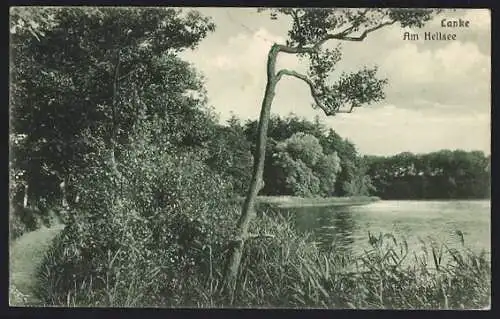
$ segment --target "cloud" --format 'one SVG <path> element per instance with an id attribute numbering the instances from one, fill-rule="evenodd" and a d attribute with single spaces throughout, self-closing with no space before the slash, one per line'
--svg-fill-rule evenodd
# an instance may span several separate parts
<path id="1" fill-rule="evenodd" d="M 417 108 L 434 107 L 439 104 L 444 105 L 453 105 L 455 109 L 480 109 L 488 112 L 490 101 L 490 58 L 480 53 L 476 45 L 466 42 L 452 42 L 444 47 L 433 50 L 419 50 L 415 43 L 406 43 L 390 51 L 380 65 L 380 73 L 389 79 L 390 84 L 387 90 L 387 101 L 403 108 Z"/>
<path id="2" fill-rule="evenodd" d="M 364 65 L 378 65 L 380 75 L 389 79 L 385 101 L 356 111 L 351 114 L 326 119 L 321 110 L 311 108 L 312 99 L 308 86 L 296 78 L 284 77 L 278 85 L 272 108 L 272 114 L 286 115 L 292 112 L 312 120 L 318 114 L 341 135 L 354 141 L 362 153 L 384 154 L 397 153 L 403 151 L 424 152 L 445 148 L 456 148 L 489 150 L 490 89 L 489 14 L 487 10 L 459 10 L 445 13 L 445 17 L 458 17 L 471 20 L 471 28 L 456 30 L 457 41 L 403 41 L 402 36 L 405 31 L 418 33 L 442 31 L 439 18 L 421 30 L 402 29 L 396 26 L 374 32 L 363 42 L 342 42 L 343 58 L 338 67 L 338 71 L 355 70 Z M 209 100 L 224 121 L 233 113 L 244 119 L 258 119 L 266 82 L 266 64 L 267 54 L 273 42 L 284 43 L 288 24 L 279 20 L 271 23 L 251 10 L 235 9 L 214 9 L 218 30 L 201 43 L 199 49 L 183 55 L 206 75 Z M 306 67 L 294 55 L 280 54 L 277 68 L 284 67 L 304 72 Z"/>
<path id="3" fill-rule="evenodd" d="M 477 26 L 484 29 L 490 30 L 491 26 L 491 10 L 487 9 L 477 9 L 475 10 L 466 10 L 465 13 L 464 18 L 471 21 L 472 26 Z"/>
<path id="4" fill-rule="evenodd" d="M 212 58 L 208 57 L 211 64 L 216 67 L 241 71 L 248 71 L 254 74 L 256 70 L 261 70 L 265 71 L 266 61 L 268 53 L 273 43 L 283 43 L 286 41 L 283 37 L 272 34 L 266 28 L 260 28 L 251 34 L 245 33 L 241 33 L 228 39 L 226 43 L 222 44 L 222 53 Z M 298 66 L 298 59 L 291 55 L 285 55 L 279 59 L 279 65 L 283 67 L 289 67 L 293 68 Z M 220 64 L 223 60 L 223 65 Z"/>
<path id="5" fill-rule="evenodd" d="M 214 105 L 224 120 L 233 112 L 244 118 L 256 118 L 260 112 L 261 101 L 264 93 L 266 82 L 266 63 L 269 50 L 273 43 L 282 43 L 286 40 L 262 27 L 251 33 L 246 30 L 225 39 L 215 47 L 200 48 L 200 51 L 209 51 L 208 53 L 198 55 L 192 52 L 184 54 L 186 58 L 194 63 L 206 75 L 210 103 Z M 302 69 L 299 61 L 294 55 L 281 55 L 278 60 L 277 68 Z M 291 85 L 298 86 L 297 82 Z"/>
<path id="6" fill-rule="evenodd" d="M 482 114 L 471 115 L 460 114 L 441 116 L 431 113 L 427 114 L 412 110 L 399 108 L 393 105 L 385 105 L 380 107 L 357 109 L 353 114 L 342 114 L 332 118 L 322 118 L 341 135 L 353 141 L 362 154 L 393 154 L 405 151 L 409 151 L 417 153 L 423 153 L 435 150 L 460 148 L 468 150 L 480 150 L 490 153 L 490 119 L 488 115 Z"/>
<path id="7" fill-rule="evenodd" d="M 212 60 L 213 66 L 219 69 L 226 70 L 236 69 L 236 65 L 233 60 L 226 55 L 219 55 Z"/>

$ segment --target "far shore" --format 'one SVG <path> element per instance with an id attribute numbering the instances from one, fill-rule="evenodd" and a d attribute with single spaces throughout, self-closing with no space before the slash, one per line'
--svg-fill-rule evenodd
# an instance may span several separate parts
<path id="1" fill-rule="evenodd" d="M 366 196 L 344 197 L 313 198 L 306 198 L 295 196 L 257 196 L 257 204 L 265 204 L 277 207 L 278 208 L 291 208 L 314 207 L 329 207 L 352 206 L 366 205 L 380 200 L 380 198 L 375 196 Z M 242 203 L 245 198 L 243 197 L 237 197 L 233 201 Z"/>

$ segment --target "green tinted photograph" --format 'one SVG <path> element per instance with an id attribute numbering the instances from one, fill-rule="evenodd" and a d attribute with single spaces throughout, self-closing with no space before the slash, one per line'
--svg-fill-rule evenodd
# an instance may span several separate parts
<path id="1" fill-rule="evenodd" d="M 348 309 L 376 309 L 489 310 L 491 306 L 491 39 L 491 17 L 488 9 L 377 8 L 127 7 L 67 7 L 11 7 L 9 55 L 9 303 L 11 307 Z"/>

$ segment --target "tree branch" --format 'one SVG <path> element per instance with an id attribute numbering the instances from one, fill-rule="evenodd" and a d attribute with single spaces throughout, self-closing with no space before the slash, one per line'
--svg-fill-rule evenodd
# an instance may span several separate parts
<path id="1" fill-rule="evenodd" d="M 351 106 L 349 110 L 347 111 L 341 110 L 337 110 L 336 113 L 352 113 L 353 109 L 355 106 L 354 104 L 351 104 Z"/>
<path id="2" fill-rule="evenodd" d="M 385 26 L 388 26 L 393 24 L 398 20 L 391 20 L 393 21 L 388 21 L 380 24 L 374 27 L 366 29 L 359 37 L 348 37 L 342 34 L 338 34 L 332 35 L 334 39 L 337 39 L 349 41 L 362 41 L 366 38 L 368 34 L 381 28 Z"/>
<path id="3" fill-rule="evenodd" d="M 291 13 L 292 18 L 297 25 L 299 28 L 300 26 L 300 22 L 298 14 L 298 10 L 294 9 L 293 10 L 292 8 Z"/>
<path id="4" fill-rule="evenodd" d="M 398 20 L 392 20 L 380 24 L 371 28 L 366 29 L 360 36 L 355 37 L 347 36 L 352 30 L 356 26 L 352 25 L 344 30 L 334 34 L 330 34 L 326 36 L 322 39 L 313 45 L 308 47 L 291 47 L 283 45 L 277 45 L 280 52 L 288 53 L 292 54 L 307 53 L 312 53 L 316 51 L 326 42 L 330 40 L 355 41 L 362 41 L 366 38 L 368 34 L 381 28 L 390 25 L 394 24 Z"/>
<path id="5" fill-rule="evenodd" d="M 119 73 L 121 62 L 120 55 L 120 51 L 118 50 L 116 54 L 116 64 L 114 72 L 113 87 L 112 108 L 112 139 L 116 138 L 116 133 L 117 125 L 116 121 L 117 113 L 116 106 L 117 108 L 117 97 L 119 85 L 120 78 L 119 77 Z"/>
<path id="6" fill-rule="evenodd" d="M 324 111 L 327 116 L 335 115 L 336 114 L 336 110 L 329 110 L 330 108 L 325 107 L 325 106 L 321 101 L 314 87 L 314 83 L 306 76 L 298 72 L 286 69 L 281 69 L 277 74 L 277 78 L 278 80 L 284 75 L 292 76 L 301 80 L 308 84 L 310 88 L 311 94 L 316 104 Z"/>
<path id="7" fill-rule="evenodd" d="M 353 24 L 342 31 L 336 34 L 336 35 L 341 36 L 343 35 L 344 36 L 348 35 L 353 29 L 359 26 L 353 23 Z M 363 12 L 359 14 L 359 17 L 364 17 L 368 13 L 370 9 L 368 8 L 366 8 Z"/>
<path id="8" fill-rule="evenodd" d="M 118 81 L 121 81 L 125 79 L 135 72 L 136 72 L 141 68 L 139 67 L 144 66 L 141 62 L 137 67 L 132 69 L 132 70 L 118 78 Z"/>

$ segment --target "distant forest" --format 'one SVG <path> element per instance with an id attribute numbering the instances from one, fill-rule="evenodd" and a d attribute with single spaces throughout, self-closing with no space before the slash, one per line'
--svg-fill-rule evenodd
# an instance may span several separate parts
<path id="1" fill-rule="evenodd" d="M 333 196 L 355 196 L 372 195 L 387 199 L 457 199 L 490 198 L 491 159 L 481 151 L 443 150 L 426 154 L 414 154 L 406 152 L 391 156 L 361 156 L 352 142 L 340 136 L 332 129 L 328 129 L 318 120 L 310 121 L 291 115 L 287 117 L 274 116 L 271 120 L 269 131 L 269 142 L 264 173 L 264 186 L 260 195 Z M 242 195 L 246 189 L 245 181 L 249 180 L 251 157 L 258 121 L 247 121 L 243 126 L 237 118 L 233 117 L 226 127 L 220 127 L 219 137 L 215 143 L 229 143 L 218 148 L 233 155 L 214 154 L 212 167 L 227 167 L 223 170 L 230 175 L 233 180 L 239 180 L 239 191 Z"/>
<path id="2" fill-rule="evenodd" d="M 367 172 L 374 187 L 374 194 L 384 199 L 463 199 L 490 198 L 490 187 L 491 165 L 490 157 L 479 151 L 468 152 L 461 150 L 441 150 L 441 151 L 424 154 L 401 153 L 397 155 L 386 157 L 367 156 L 364 158 L 369 168 Z"/>

